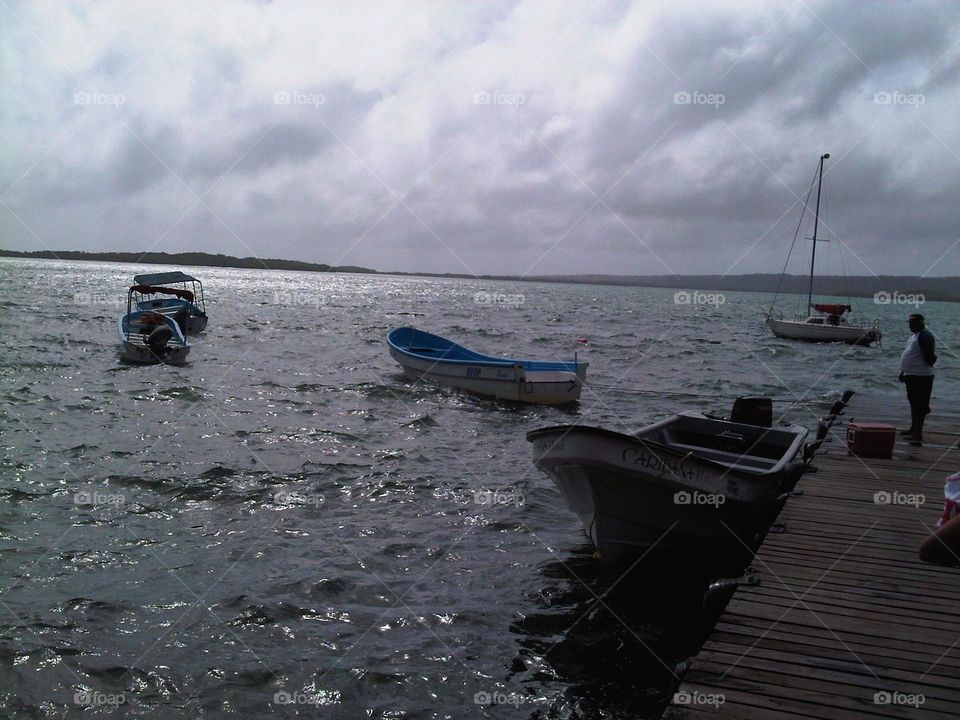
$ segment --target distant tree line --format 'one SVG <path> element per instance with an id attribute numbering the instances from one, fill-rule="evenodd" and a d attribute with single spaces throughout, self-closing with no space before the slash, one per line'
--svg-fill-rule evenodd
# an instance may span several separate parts
<path id="1" fill-rule="evenodd" d="M 515 281 L 571 283 L 668 288 L 708 291 L 780 293 L 806 295 L 808 286 L 808 276 L 774 274 L 657 276 L 627 276 L 598 274 L 582 275 L 512 276 L 394 272 L 394 275 Z M 354 266 L 332 266 L 328 264 L 269 258 L 239 258 L 226 255 L 197 252 L 177 253 L 153 252 L 14 251 L 0 250 L 0 256 L 66 260 L 78 260 L 149 264 L 221 267 L 319 272 L 335 272 L 379 274 L 376 270 Z M 922 294 L 927 301 L 960 301 L 960 277 L 862 276 L 847 277 L 827 275 L 815 277 L 814 294 L 820 296 L 857 297 L 874 297 L 880 294 L 895 295 Z"/>
<path id="2" fill-rule="evenodd" d="M 66 260 L 100 261 L 139 264 L 152 264 L 242 268 L 247 269 L 267 269 L 324 272 L 343 272 L 376 273 L 375 270 L 351 266 L 332 266 L 325 264 L 282 259 L 246 257 L 241 258 L 220 254 L 212 254 L 200 252 L 171 253 L 159 252 L 93 252 L 71 251 L 29 251 L 25 252 L 0 250 L 0 256 Z"/>

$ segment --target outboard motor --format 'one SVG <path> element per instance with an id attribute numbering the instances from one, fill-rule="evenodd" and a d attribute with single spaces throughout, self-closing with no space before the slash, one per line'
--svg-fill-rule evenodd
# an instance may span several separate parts
<path id="1" fill-rule="evenodd" d="M 740 397 L 735 400 L 730 418 L 731 422 L 767 427 L 771 427 L 773 420 L 772 402 L 771 398 L 755 397 Z"/>
<path id="2" fill-rule="evenodd" d="M 149 334 L 147 338 L 147 344 L 153 354 L 159 357 L 163 357 L 167 351 L 167 345 L 173 335 L 172 329 L 168 325 L 164 324 L 155 327 Z"/>
<path id="3" fill-rule="evenodd" d="M 179 310 L 174 316 L 174 320 L 180 328 L 183 334 L 187 334 L 187 325 L 190 314 L 188 309 L 185 307 Z"/>

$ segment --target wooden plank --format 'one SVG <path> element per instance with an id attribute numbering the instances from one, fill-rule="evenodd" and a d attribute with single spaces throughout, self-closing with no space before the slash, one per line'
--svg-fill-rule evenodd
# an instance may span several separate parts
<path id="1" fill-rule="evenodd" d="M 888 645 L 869 645 L 853 642 L 851 638 L 844 638 L 844 643 L 832 636 L 818 641 L 809 634 L 798 634 L 781 630 L 779 626 L 765 633 L 744 634 L 742 626 L 730 626 L 729 632 L 716 627 L 704 647 L 709 649 L 712 643 L 717 643 L 726 648 L 756 648 L 760 650 L 770 649 L 785 652 L 796 652 L 798 645 L 810 647 L 801 647 L 801 656 L 816 656 L 825 661 L 842 663 L 857 657 L 866 663 L 884 664 L 895 669 L 923 675 L 939 657 L 926 653 L 915 653 L 912 647 L 893 648 Z M 959 664 L 955 659 L 946 658 L 952 664 L 940 663 L 944 666 L 941 671 L 951 678 L 956 677 Z M 930 674 L 937 674 L 936 667 Z"/>
<path id="2" fill-rule="evenodd" d="M 755 598 L 770 598 L 772 603 L 777 605 L 792 604 L 799 600 L 812 609 L 823 606 L 825 610 L 834 609 L 836 615 L 851 616 L 859 616 L 867 613 L 876 618 L 887 617 L 908 617 L 910 621 L 904 625 L 918 625 L 924 628 L 935 627 L 939 630 L 955 633 L 960 638 L 960 616 L 932 610 L 925 603 L 915 602 L 898 602 L 894 605 L 888 599 L 883 598 L 856 596 L 844 590 L 826 589 L 819 585 L 797 591 L 769 584 L 750 588 Z M 891 612 L 891 607 L 895 607 L 895 611 Z"/>
<path id="3" fill-rule="evenodd" d="M 781 623 L 771 630 L 770 621 L 751 614 L 737 614 L 729 609 L 715 627 L 727 631 L 737 630 L 746 635 L 758 636 L 780 632 L 792 636 L 793 641 L 798 642 L 797 638 L 802 638 L 809 643 L 819 647 L 826 643 L 837 643 L 836 635 L 826 628 L 806 625 L 798 629 L 788 623 Z M 931 662 L 941 655 L 945 649 L 952 645 L 952 640 L 934 648 L 914 641 L 912 637 L 900 637 L 886 638 L 872 632 L 854 632 L 845 636 L 844 641 L 852 647 L 859 645 L 896 653 L 899 657 L 906 649 L 918 655 L 932 658 Z M 960 643 L 943 660 L 947 661 L 952 657 L 960 665 Z"/>
<path id="4" fill-rule="evenodd" d="M 896 687 L 903 689 L 910 688 L 912 692 L 923 693 L 928 700 L 951 695 L 960 689 L 960 680 L 955 677 L 924 675 L 920 673 L 905 671 L 882 664 L 868 664 L 855 657 L 840 661 L 813 655 L 800 656 L 775 650 L 754 648 L 749 654 L 725 652 L 708 645 L 699 653 L 695 667 L 705 670 L 710 663 L 722 668 L 724 673 L 734 668 L 751 669 L 764 672 L 771 671 L 810 680 L 822 680 L 878 690 Z M 927 702 L 924 707 L 935 707 Z M 815 662 L 807 662 L 808 658 L 812 658 Z"/>
<path id="5" fill-rule="evenodd" d="M 751 681 L 743 678 L 726 678 L 721 680 L 716 676 L 705 673 L 690 673 L 690 679 L 685 681 L 681 687 L 689 692 L 718 693 L 723 694 L 725 702 L 719 706 L 715 717 L 728 717 L 727 712 L 733 714 L 740 711 L 740 705 L 773 711 L 784 711 L 815 720 L 848 720 L 855 718 L 891 717 L 896 718 L 926 718 L 936 720 L 953 720 L 957 715 L 935 712 L 931 713 L 921 710 L 918 714 L 912 707 L 874 704 L 872 694 L 869 699 L 841 697 L 819 692 Z"/>
<path id="6" fill-rule="evenodd" d="M 906 401 L 881 401 L 856 395 L 814 462 L 819 472 L 805 474 L 798 486 L 804 494 L 787 499 L 777 520 L 787 532 L 768 534 L 750 569 L 762 582 L 738 588 L 699 654 L 691 660 L 680 688 L 688 692 L 721 693 L 726 701 L 715 707 L 670 705 L 664 718 L 779 718 L 783 720 L 860 717 L 956 717 L 960 701 L 960 614 L 954 610 L 960 593 L 960 572 L 920 563 L 916 552 L 942 512 L 943 478 L 957 470 L 956 439 L 960 434 L 960 406 L 937 402 L 944 410 L 928 419 L 924 447 L 911 447 L 898 439 L 892 459 L 857 458 L 846 451 L 844 425 L 855 417 L 864 421 L 890 417 L 898 424 L 908 415 Z M 926 701 L 918 707 L 874 703 L 874 691 L 922 692 Z M 875 503 L 874 494 L 882 491 L 925 495 L 920 507 Z"/>
<path id="7" fill-rule="evenodd" d="M 746 705 L 725 705 L 714 709 L 709 706 L 694 706 L 670 705 L 662 718 L 673 720 L 715 720 L 720 717 L 730 720 L 810 720 L 811 716 L 767 708 L 759 708 Z"/>
<path id="8" fill-rule="evenodd" d="M 772 582 L 775 587 L 782 587 L 781 583 L 786 583 L 789 588 L 801 595 L 807 588 L 814 587 L 843 591 L 853 596 L 908 602 L 921 601 L 925 607 L 948 613 L 955 613 L 957 608 L 955 599 L 930 594 L 930 588 L 919 587 L 915 584 L 900 584 L 893 582 L 891 578 L 878 579 L 869 575 L 859 575 L 831 572 L 825 575 L 818 567 L 815 571 L 807 568 L 781 566 Z"/>
<path id="9" fill-rule="evenodd" d="M 914 625 L 908 628 L 897 622 L 895 615 L 888 615 L 882 618 L 872 617 L 865 613 L 860 615 L 845 615 L 827 610 L 807 609 L 802 603 L 786 602 L 775 604 L 768 602 L 764 598 L 762 602 L 746 602 L 740 599 L 734 611 L 741 613 L 750 613 L 757 617 L 765 617 L 777 624 L 786 622 L 804 626 L 816 626 L 825 627 L 842 637 L 846 633 L 855 632 L 869 623 L 871 633 L 878 637 L 889 638 L 907 634 L 918 642 L 928 643 L 931 648 L 940 648 L 941 653 L 952 647 L 957 638 L 956 634 L 949 636 L 940 629 Z"/>

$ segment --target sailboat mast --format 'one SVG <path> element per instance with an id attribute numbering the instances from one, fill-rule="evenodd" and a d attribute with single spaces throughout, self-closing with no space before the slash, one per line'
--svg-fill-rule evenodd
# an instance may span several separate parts
<path id="1" fill-rule="evenodd" d="M 818 189 L 815 213 L 814 230 L 812 240 L 811 265 L 808 294 L 808 312 L 812 305 L 812 296 L 815 260 L 817 236 L 822 183 L 823 166 L 824 160 L 830 157 L 829 152 L 820 156 L 818 184 Z"/>

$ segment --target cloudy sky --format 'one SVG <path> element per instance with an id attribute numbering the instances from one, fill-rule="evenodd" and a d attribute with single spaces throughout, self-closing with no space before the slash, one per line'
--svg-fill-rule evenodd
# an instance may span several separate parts
<path id="1" fill-rule="evenodd" d="M 960 6 L 956 2 L 732 1 L 451 2 L 410 0 L 299 3 L 185 2 L 2 2 L 0 6 L 0 247 L 11 249 L 202 251 L 366 266 L 384 270 L 519 274 L 587 273 L 656 274 L 780 272 L 821 152 L 830 152 L 824 183 L 824 270 L 854 273 L 960 275 Z"/>

